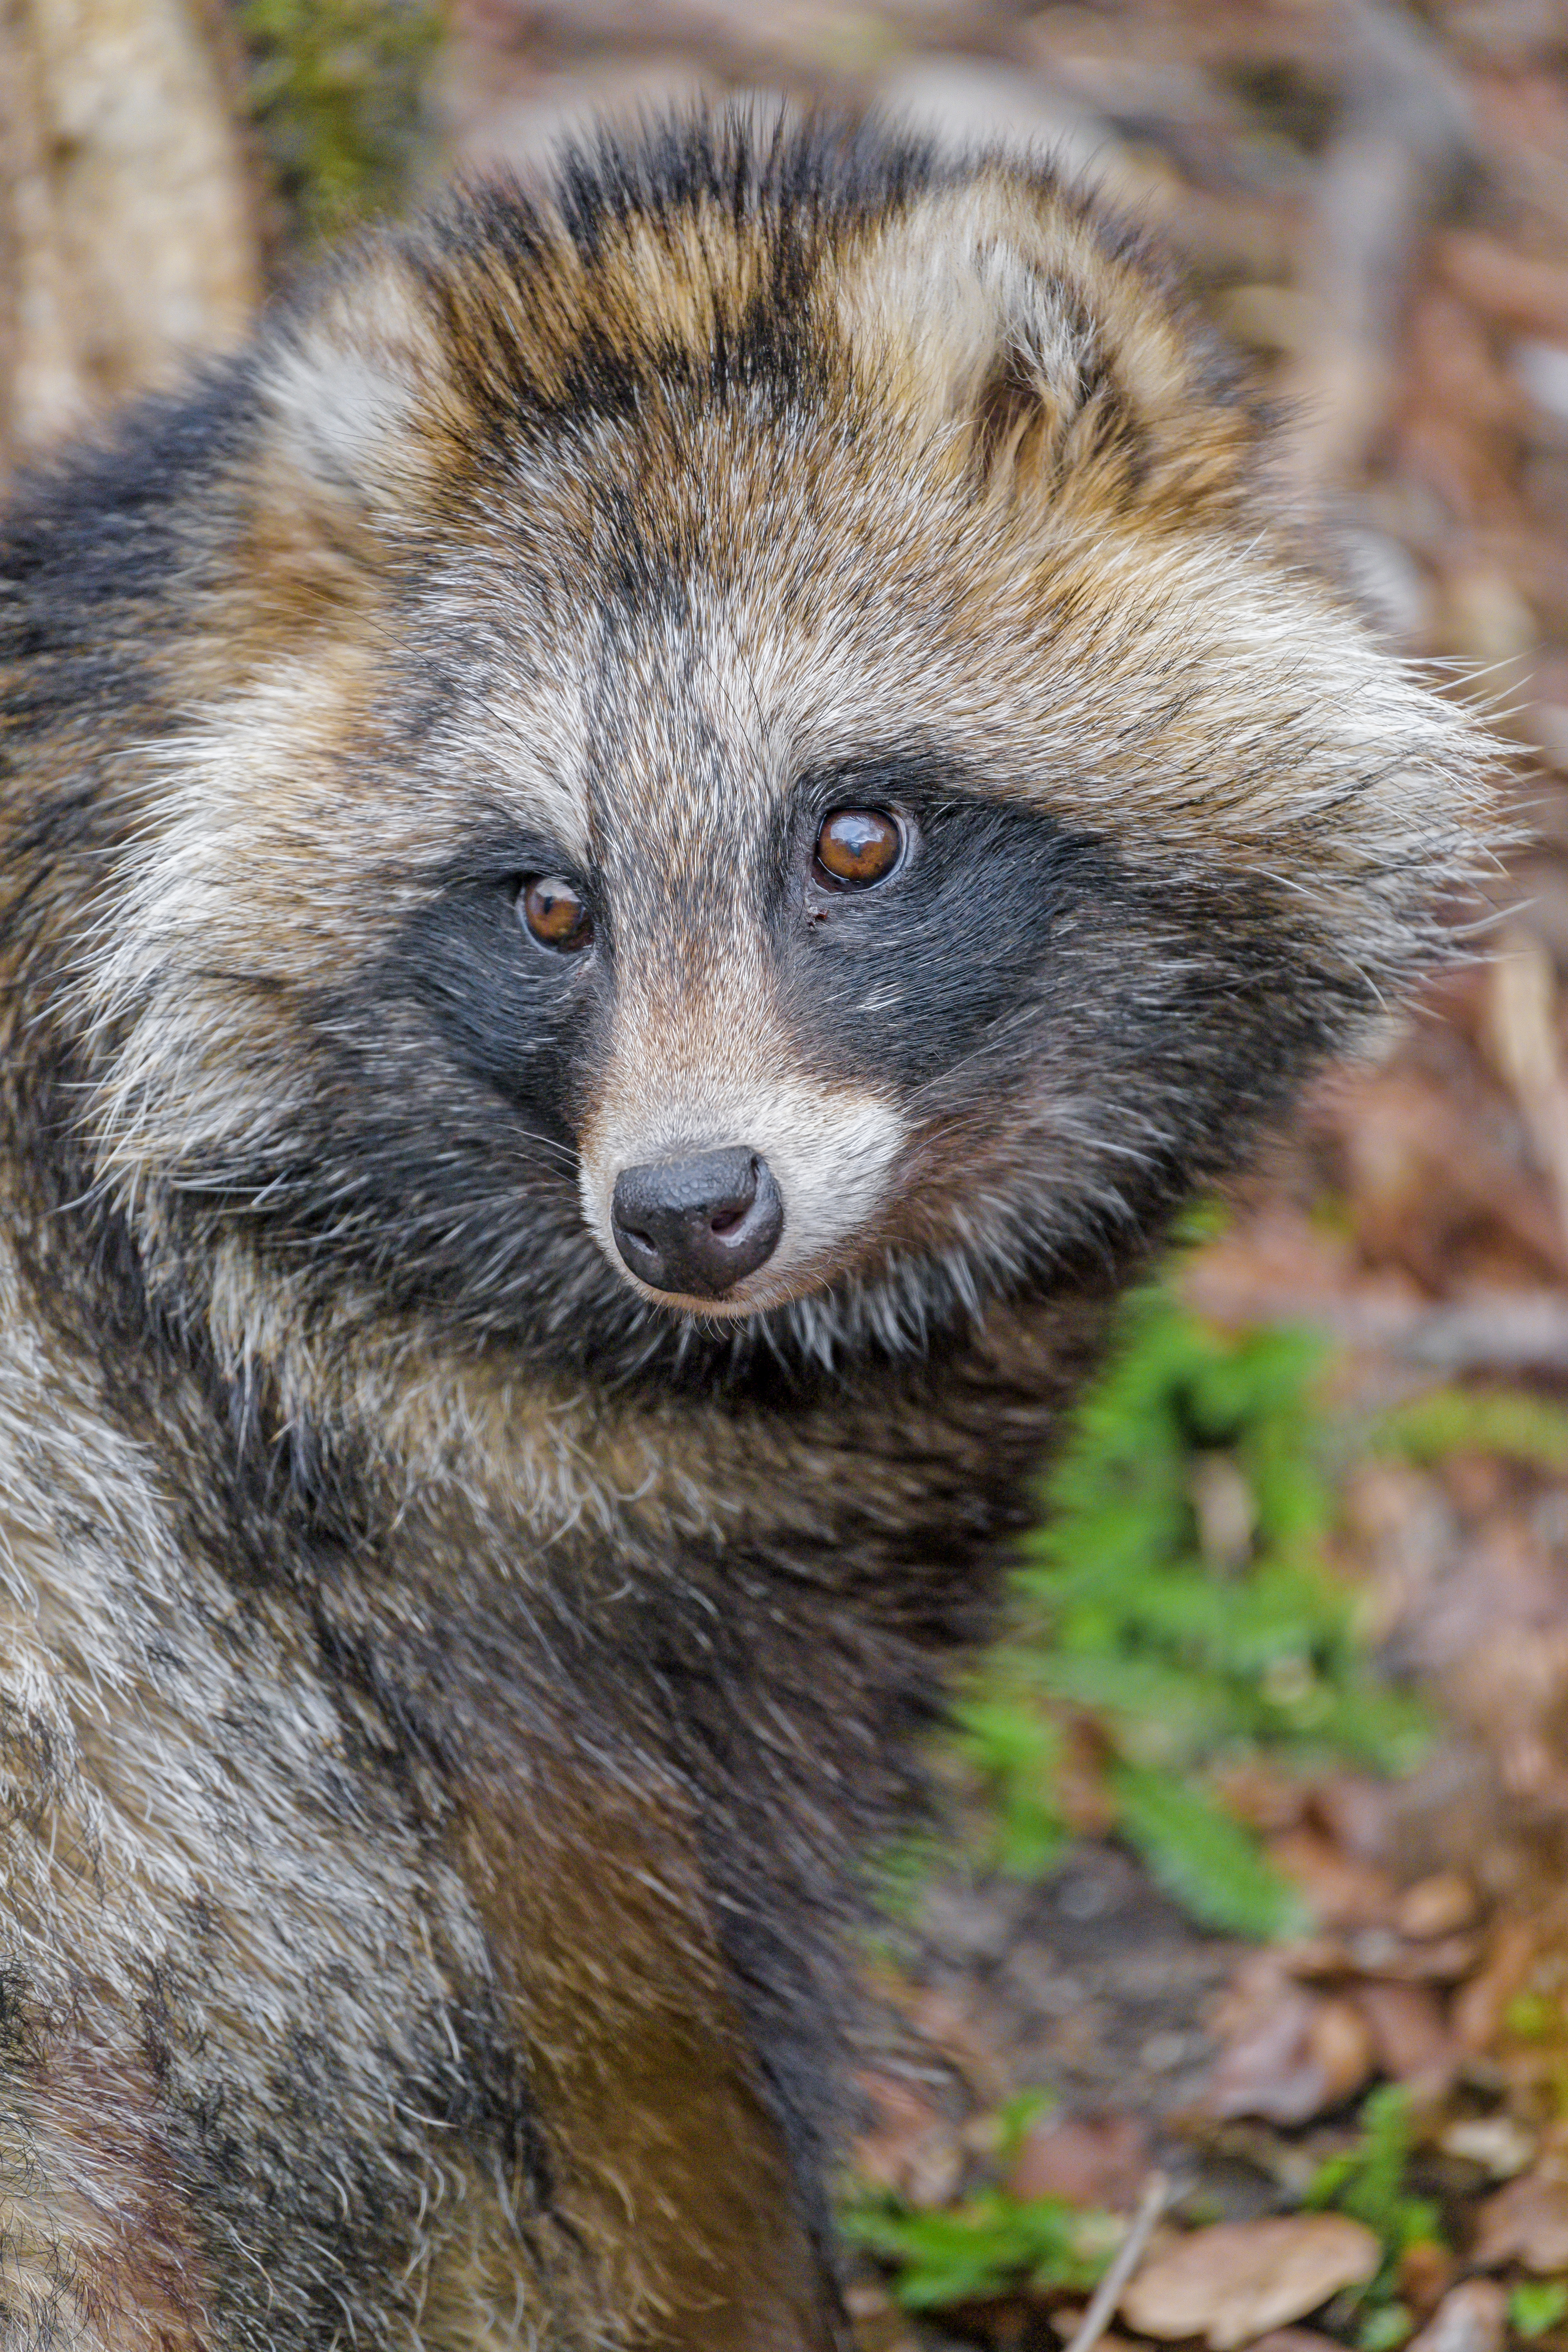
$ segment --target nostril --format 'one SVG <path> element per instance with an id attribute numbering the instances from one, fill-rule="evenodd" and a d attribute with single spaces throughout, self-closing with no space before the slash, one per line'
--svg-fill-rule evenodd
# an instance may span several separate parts
<path id="1" fill-rule="evenodd" d="M 726 1197 L 716 1194 L 705 1210 L 710 1231 L 721 1237 L 738 1229 L 745 1221 L 755 1204 L 763 1163 L 753 1155 L 748 1155 L 738 1175 L 732 1172 Z M 715 1155 L 727 1160 L 731 1155 Z"/>
<path id="2" fill-rule="evenodd" d="M 736 1149 L 624 1169 L 616 1181 L 612 1209 L 612 1230 L 621 1258 L 651 1288 L 704 1297 L 719 1297 L 766 1261 L 777 1245 L 784 1222 L 782 1198 L 766 1162 L 754 1153 Z"/>

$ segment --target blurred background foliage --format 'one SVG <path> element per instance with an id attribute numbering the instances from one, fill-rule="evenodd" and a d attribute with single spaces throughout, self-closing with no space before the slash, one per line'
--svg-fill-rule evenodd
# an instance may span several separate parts
<path id="1" fill-rule="evenodd" d="M 426 88 L 438 63 L 447 22 L 432 0 L 239 0 L 238 25 L 246 53 L 244 105 L 262 144 L 275 201 L 295 241 L 310 247 L 395 205 L 405 195 L 426 142 Z"/>
<path id="2" fill-rule="evenodd" d="M 1035 1872 L 1056 1861 L 1068 1827 L 1051 1794 L 1068 1726 L 1100 1764 L 1106 1818 L 1202 1921 L 1245 1934 L 1266 1935 L 1304 1925 L 1304 1908 L 1224 1805 L 1225 1769 L 1266 1756 L 1308 1769 L 1340 1761 L 1394 1772 L 1417 1761 L 1426 1726 L 1418 1703 L 1376 1679 L 1355 1626 L 1354 1594 L 1327 1562 L 1337 1433 L 1315 1394 L 1325 1350 L 1314 1334 L 1283 1328 L 1229 1334 L 1200 1321 L 1166 1289 L 1152 1289 L 1124 1309 L 1112 1357 L 1043 1489 L 1044 1517 L 1016 1579 L 1013 1625 L 958 1712 L 962 1751 L 982 1778 L 995 1817 L 995 1858 L 1004 1869 Z"/>

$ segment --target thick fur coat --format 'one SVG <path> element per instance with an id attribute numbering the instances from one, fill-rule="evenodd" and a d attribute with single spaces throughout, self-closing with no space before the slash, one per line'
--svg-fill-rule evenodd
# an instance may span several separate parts
<path id="1" fill-rule="evenodd" d="M 0 2346 L 89 2352 L 826 2351 L 842 2342 L 827 2216 L 859 1862 L 913 1800 L 910 1749 L 1028 1510 L 1028 1483 L 1118 1287 L 1191 1189 L 1231 1169 L 1325 1055 L 1359 1041 L 1432 945 L 1431 902 L 1475 869 L 1484 749 L 1465 719 L 1378 650 L 1270 492 L 1267 425 L 1153 261 L 1034 164 L 942 159 L 892 135 L 713 121 L 567 158 L 548 185 L 483 189 L 354 252 L 228 362 L 23 488 L 0 541 L 0 1780 L 5 1834 L 0 2022 Z M 641 1280 L 619 1235 L 621 1172 L 737 1147 L 776 1179 L 783 1231 L 764 1263 L 716 1298 Z M 833 881 L 827 826 L 869 810 L 898 858 L 869 887 Z M 584 912 L 565 950 L 528 915 L 539 877 Z"/>

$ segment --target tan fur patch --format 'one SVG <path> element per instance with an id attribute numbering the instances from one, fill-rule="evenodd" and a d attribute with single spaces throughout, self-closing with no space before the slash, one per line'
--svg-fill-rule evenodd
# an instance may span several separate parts
<path id="1" fill-rule="evenodd" d="M 464 1839 L 465 1867 L 512 2000 L 545 2131 L 556 2206 L 571 2235 L 592 2257 L 603 2302 L 621 2315 L 626 2340 L 664 2352 L 804 2352 L 828 2343 L 812 2254 L 792 2210 L 786 2168 L 775 2128 L 763 2109 L 704 1920 L 707 1900 L 694 1882 L 678 1792 L 652 1779 L 637 1792 L 579 1781 L 559 1766 L 542 1768 L 522 1802 L 515 1790 L 475 1791 Z"/>
<path id="2" fill-rule="evenodd" d="M 189 2214 L 159 2135 L 153 2090 L 134 2064 L 92 2050 L 79 2035 L 57 2045 L 22 2089 L 17 2105 L 26 2119 L 26 2140 L 5 2161 L 5 2184 L 0 2191 L 0 2302 L 16 2298 L 30 2308 L 39 2341 L 68 2342 L 74 2352 L 203 2352 L 212 2339 L 205 2284 Z"/>

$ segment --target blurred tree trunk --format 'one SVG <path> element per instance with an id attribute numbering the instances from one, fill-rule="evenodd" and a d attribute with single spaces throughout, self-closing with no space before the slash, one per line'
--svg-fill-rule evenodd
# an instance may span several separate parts
<path id="1" fill-rule="evenodd" d="M 230 344 L 243 332 L 259 289 L 259 250 L 249 172 L 231 112 L 224 23 L 188 0 L 0 0 L 0 468 L 27 459 L 128 392 L 166 381 L 190 355 Z"/>

